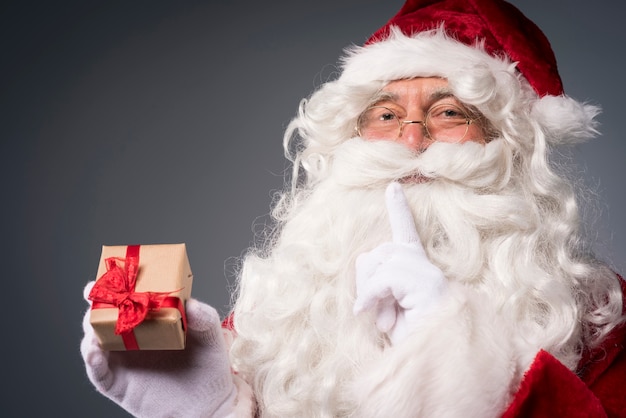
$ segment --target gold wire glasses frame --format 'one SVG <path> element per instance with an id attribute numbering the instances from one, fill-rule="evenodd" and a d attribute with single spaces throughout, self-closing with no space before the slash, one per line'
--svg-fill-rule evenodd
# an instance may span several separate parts
<path id="1" fill-rule="evenodd" d="M 422 125 L 425 135 L 434 141 L 461 142 L 467 134 L 469 127 L 475 120 L 469 117 L 466 111 L 454 104 L 438 104 L 429 109 L 424 120 L 409 120 L 403 119 L 397 114 L 401 111 L 395 111 L 385 106 L 372 106 L 365 110 L 358 118 L 356 130 L 357 134 L 366 139 L 382 139 L 395 140 L 401 137 L 405 125 L 412 124 L 418 124 Z"/>

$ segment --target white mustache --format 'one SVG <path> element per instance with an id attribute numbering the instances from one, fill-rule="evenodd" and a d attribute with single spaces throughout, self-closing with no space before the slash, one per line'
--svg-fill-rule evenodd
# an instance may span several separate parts
<path id="1" fill-rule="evenodd" d="M 399 143 L 391 141 L 369 141 L 358 138 L 353 138 L 341 144 L 334 154 L 331 177 L 339 184 L 350 187 L 381 187 L 392 181 L 415 177 L 458 183 L 473 188 L 489 188 L 498 189 L 508 182 L 512 165 L 511 154 L 502 140 L 496 139 L 485 145 L 471 142 L 461 144 L 435 143 L 423 152 L 416 152 Z"/>

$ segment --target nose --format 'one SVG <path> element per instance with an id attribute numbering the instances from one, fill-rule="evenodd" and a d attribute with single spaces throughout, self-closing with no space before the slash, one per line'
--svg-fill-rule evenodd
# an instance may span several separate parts
<path id="1" fill-rule="evenodd" d="M 430 144 L 430 138 L 427 136 L 425 127 L 421 121 L 404 121 L 398 141 L 410 148 L 419 151 L 424 151 Z"/>

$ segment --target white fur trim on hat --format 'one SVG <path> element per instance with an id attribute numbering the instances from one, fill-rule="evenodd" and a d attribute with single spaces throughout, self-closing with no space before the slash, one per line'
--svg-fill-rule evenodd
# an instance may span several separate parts
<path id="1" fill-rule="evenodd" d="M 507 58 L 499 59 L 489 55 L 478 45 L 474 48 L 468 46 L 449 37 L 443 29 L 421 32 L 413 36 L 406 36 L 398 29 L 393 26 L 390 30 L 390 36 L 386 40 L 363 46 L 355 46 L 347 51 L 347 56 L 343 58 L 343 71 L 340 80 L 350 84 L 359 84 L 375 81 L 387 82 L 399 79 L 418 77 L 437 76 L 449 79 L 456 74 L 466 69 L 487 66 L 493 72 L 508 72 L 512 74 L 516 71 Z"/>

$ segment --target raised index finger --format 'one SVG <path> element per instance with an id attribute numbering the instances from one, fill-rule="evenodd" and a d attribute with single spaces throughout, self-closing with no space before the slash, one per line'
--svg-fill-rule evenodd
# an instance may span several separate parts
<path id="1" fill-rule="evenodd" d="M 386 189 L 386 204 L 390 223 L 392 231 L 393 242 L 400 243 L 421 243 L 416 229 L 412 213 L 401 185 L 397 182 L 391 182 Z"/>

